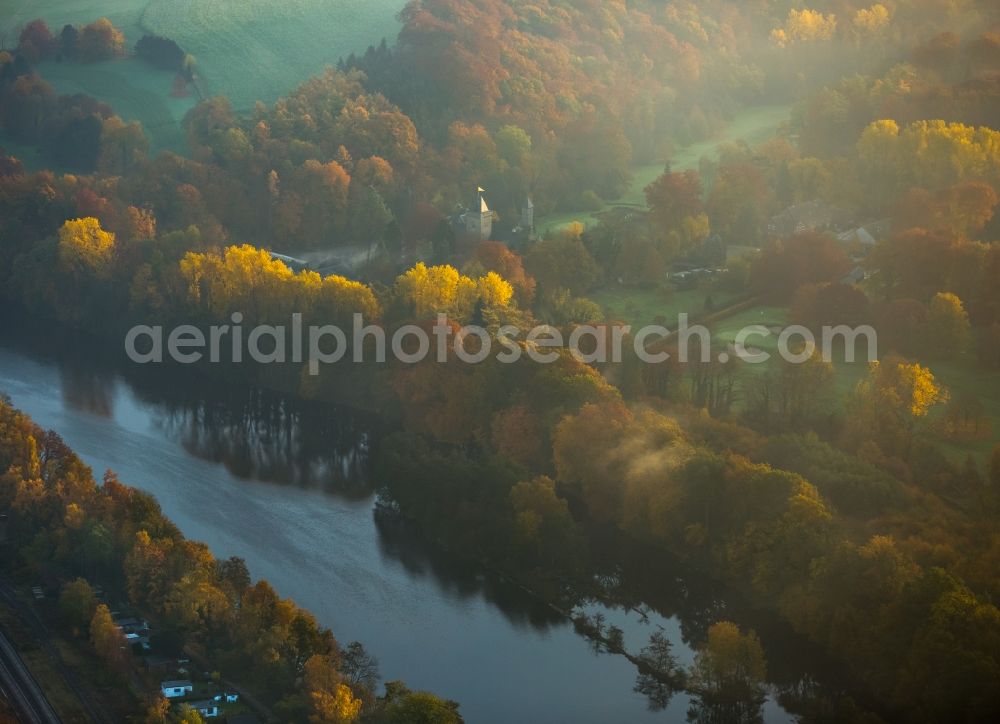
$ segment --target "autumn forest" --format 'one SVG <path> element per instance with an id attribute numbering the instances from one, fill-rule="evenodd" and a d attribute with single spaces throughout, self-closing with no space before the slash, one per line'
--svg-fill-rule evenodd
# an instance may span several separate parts
<path id="1" fill-rule="evenodd" d="M 1000 9 L 993 0 L 604 0 L 412 0 L 379 8 L 399 32 L 383 39 L 358 21 L 367 51 L 319 42 L 334 23 L 313 0 L 242 15 L 229 2 L 176 4 L 177 33 L 155 32 L 116 6 L 79 23 L 50 1 L 0 13 L 0 664 L 0 721 L 423 723 L 589 722 L 995 722 L 1000 716 Z M 126 354 L 137 330 L 220 329 L 271 330 L 269 363 L 227 350 L 222 360 L 141 364 Z M 249 105 L 228 89 L 211 61 L 256 23 L 289 23 L 325 48 L 314 66 L 289 68 L 280 47 L 242 71 L 265 99 Z M 273 332 L 292 321 L 308 330 L 342 328 L 340 356 L 312 364 Z M 418 359 L 410 342 L 436 329 L 456 342 Z M 262 89 L 271 65 L 298 78 L 275 98 Z M 701 328 L 702 359 L 688 359 L 678 324 Z M 516 360 L 467 360 L 476 344 L 517 352 Z M 583 344 L 555 343 L 540 364 L 538 330 Z M 872 331 L 819 348 L 814 342 L 848 328 Z M 625 353 L 600 360 L 594 351 L 617 339 Z M 395 358 L 375 362 L 382 333 Z"/>

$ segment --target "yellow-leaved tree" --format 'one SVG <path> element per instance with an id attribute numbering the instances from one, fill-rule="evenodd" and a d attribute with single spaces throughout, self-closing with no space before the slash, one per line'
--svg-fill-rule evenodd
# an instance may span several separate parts
<path id="1" fill-rule="evenodd" d="M 837 20 L 834 14 L 826 15 L 819 11 L 806 8 L 800 10 L 790 10 L 784 26 L 773 30 L 771 34 L 771 40 L 781 48 L 794 43 L 827 40 L 832 39 L 837 29 Z"/>
<path id="2" fill-rule="evenodd" d="M 853 17 L 853 24 L 856 29 L 862 33 L 872 35 L 879 32 L 888 26 L 891 18 L 891 14 L 888 8 L 881 3 L 877 3 L 868 8 L 863 8 L 858 10 Z"/>
<path id="3" fill-rule="evenodd" d="M 71 220 L 67 220 L 60 229 L 58 235 L 58 245 L 59 263 L 65 271 L 78 276 L 93 275 L 101 277 L 107 276 L 110 272 L 116 241 L 115 233 L 103 230 L 98 219 L 90 217 Z"/>
<path id="4" fill-rule="evenodd" d="M 928 317 L 928 343 L 932 351 L 944 357 L 958 357 L 968 350 L 972 342 L 972 332 L 969 318 L 962 301 L 957 295 L 949 292 L 942 292 L 935 295 L 930 303 Z"/>
<path id="5" fill-rule="evenodd" d="M 439 314 L 447 314 L 450 318 L 460 322 L 466 322 L 470 320 L 478 303 L 487 308 L 505 308 L 510 306 L 514 295 L 513 287 L 496 272 L 488 272 L 477 280 L 462 274 L 450 264 L 428 267 L 421 261 L 404 274 L 397 278 L 395 291 L 399 300 L 417 319 L 430 319 Z"/>
<path id="6" fill-rule="evenodd" d="M 886 454 L 905 454 L 912 440 L 917 424 L 926 418 L 933 407 L 948 401 L 949 393 L 937 380 L 931 370 L 916 363 L 909 363 L 902 359 L 892 358 L 882 362 L 876 361 L 871 363 L 868 377 L 859 382 L 849 401 L 849 431 L 857 443 L 875 441 Z"/>
<path id="7" fill-rule="evenodd" d="M 318 654 L 309 657 L 304 666 L 304 685 L 312 704 L 312 711 L 308 720 L 314 724 L 345 724 L 358 720 L 362 707 L 362 701 L 355 697 L 350 687 L 343 683 L 342 677 L 330 656 Z"/>
<path id="8" fill-rule="evenodd" d="M 125 640 L 120 630 L 116 627 L 109 610 L 105 604 L 101 604 L 97 607 L 90 624 L 90 636 L 91 642 L 98 655 L 106 662 L 113 666 L 122 665 L 125 660 Z"/>

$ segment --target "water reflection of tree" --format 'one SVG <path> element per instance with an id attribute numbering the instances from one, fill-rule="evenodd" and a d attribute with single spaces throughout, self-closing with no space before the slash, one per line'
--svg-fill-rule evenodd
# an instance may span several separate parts
<path id="1" fill-rule="evenodd" d="M 639 671 L 634 690 L 647 697 L 651 711 L 663 711 L 668 707 L 674 695 L 683 688 L 686 677 L 672 652 L 672 644 L 662 631 L 655 631 L 651 634 L 648 646 L 644 647 L 639 655 L 637 664 Z"/>
<path id="2" fill-rule="evenodd" d="M 763 721 L 763 705 L 766 699 L 766 663 L 761 645 L 754 631 L 743 635 L 738 626 L 730 622 L 718 622 L 709 629 L 707 646 L 698 654 L 690 672 L 689 688 L 694 697 L 688 713 L 688 721 L 697 724 L 756 724 Z"/>
<path id="3" fill-rule="evenodd" d="M 379 545 L 383 556 L 401 564 L 412 577 L 431 577 L 438 587 L 458 599 L 482 598 L 499 609 L 506 619 L 516 626 L 527 627 L 542 631 L 566 624 L 565 616 L 520 587 L 501 576 L 484 570 L 481 566 L 460 556 L 456 556 L 428 541 L 415 529 L 392 515 L 379 515 L 376 522 L 379 533 Z"/>
<path id="4" fill-rule="evenodd" d="M 113 414 L 115 397 L 117 392 L 115 375 L 105 370 L 81 364 L 60 362 L 59 369 L 62 399 L 67 407 L 109 419 Z"/>
<path id="5" fill-rule="evenodd" d="M 366 498 L 373 492 L 368 483 L 369 450 L 372 438 L 368 427 L 354 414 L 344 409 L 314 406 L 254 389 L 233 389 L 217 396 L 193 396 L 189 399 L 161 399 L 158 404 L 159 422 L 167 434 L 180 442 L 189 453 L 200 458 L 223 464 L 230 472 L 241 478 L 312 487 L 318 486 L 349 497 Z"/>

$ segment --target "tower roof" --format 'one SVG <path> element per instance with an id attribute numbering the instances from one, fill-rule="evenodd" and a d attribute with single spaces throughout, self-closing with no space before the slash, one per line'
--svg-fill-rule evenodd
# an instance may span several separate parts
<path id="1" fill-rule="evenodd" d="M 479 197 L 480 205 L 480 213 L 488 213 L 490 210 L 486 201 L 481 193 Z"/>

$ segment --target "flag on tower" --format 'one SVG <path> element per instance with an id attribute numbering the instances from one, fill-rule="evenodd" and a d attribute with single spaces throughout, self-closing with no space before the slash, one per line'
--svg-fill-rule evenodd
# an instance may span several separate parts
<path id="1" fill-rule="evenodd" d="M 485 191 L 485 189 L 481 187 L 478 187 L 477 189 L 479 193 L 484 193 Z"/>

